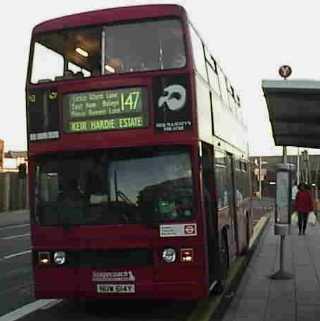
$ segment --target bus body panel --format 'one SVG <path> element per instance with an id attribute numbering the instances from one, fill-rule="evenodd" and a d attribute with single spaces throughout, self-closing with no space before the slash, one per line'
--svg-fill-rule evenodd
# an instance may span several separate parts
<path id="1" fill-rule="evenodd" d="M 76 296 L 90 298 L 113 297 L 128 298 L 134 295 L 130 294 L 97 293 L 97 284 L 117 284 L 116 279 L 103 279 L 104 274 L 130 273 L 133 278 L 124 280 L 120 283 L 135 285 L 134 297 L 144 298 L 153 297 L 151 298 L 179 297 L 180 299 L 199 298 L 207 291 L 204 285 L 204 276 L 202 272 L 205 268 L 203 260 L 204 254 L 204 247 L 200 236 L 184 238 L 159 238 L 159 230 L 135 226 L 125 229 L 120 226 L 111 226 L 109 227 L 74 227 L 67 230 L 52 227 L 48 228 L 38 227 L 33 227 L 32 235 L 34 264 L 34 273 L 37 297 L 55 298 L 58 293 L 63 297 L 69 297 Z M 102 265 L 108 265 L 108 261 L 102 261 L 102 256 L 113 251 L 116 255 L 117 250 L 121 252 L 126 249 L 128 255 L 137 250 L 147 251 L 151 256 L 151 261 L 144 266 L 138 261 L 132 266 L 128 260 L 123 266 L 113 267 L 107 267 Z M 190 263 L 181 263 L 177 257 L 177 263 L 169 264 L 164 262 L 161 258 L 162 250 L 167 247 L 174 247 L 179 255 L 181 248 L 192 248 L 194 252 L 194 261 Z M 62 250 L 67 253 L 67 266 L 38 266 L 36 253 L 43 251 L 53 252 Z M 88 254 L 99 251 L 100 259 L 95 255 Z M 49 240 L 44 240 L 48 235 L 52 235 Z M 72 257 L 68 261 L 68 256 Z M 77 255 L 77 260 L 73 258 Z"/>
<path id="2" fill-rule="evenodd" d="M 34 84 L 27 82 L 26 89 L 27 97 L 31 92 L 51 90 L 58 94 L 59 122 L 59 139 L 30 142 L 28 137 L 30 207 L 32 215 L 32 236 L 35 294 L 36 298 L 79 298 L 134 299 L 141 298 L 164 299 L 200 299 L 208 296 L 211 284 L 222 279 L 220 271 L 220 246 L 222 231 L 227 231 L 230 260 L 246 250 L 249 241 L 251 228 L 248 222 L 251 213 L 249 209 L 250 204 L 247 198 L 236 204 L 219 208 L 217 190 L 219 184 L 216 176 L 215 161 L 211 166 L 214 187 L 209 197 L 205 189 L 201 143 L 206 142 L 215 150 L 219 149 L 231 157 L 247 158 L 246 152 L 214 135 L 214 107 L 211 100 L 211 89 L 207 79 L 199 78 L 192 45 L 187 15 L 182 7 L 174 5 L 150 5 L 102 10 L 69 16 L 51 20 L 38 25 L 33 29 L 33 41 L 38 36 L 46 33 L 82 27 L 98 26 L 175 17 L 181 20 L 186 53 L 186 65 L 180 69 L 131 72 L 133 73 L 93 76 L 88 79 L 61 80 Z M 193 207 L 194 215 L 190 221 L 176 222 L 162 222 L 155 225 L 141 224 L 96 225 L 52 226 L 41 226 L 37 220 L 36 209 L 39 180 L 37 170 L 42 159 L 63 155 L 99 151 L 116 151 L 130 148 L 157 147 L 184 146 L 190 155 L 192 167 Z M 63 97 L 68 94 L 83 92 L 90 92 L 133 87 L 144 88 L 147 96 L 148 124 L 145 128 L 75 133 L 66 133 L 63 128 Z M 175 79 L 184 78 L 188 90 L 189 118 L 192 124 L 190 128 L 182 131 L 162 132 L 156 130 L 155 123 L 157 103 L 155 93 L 156 84 L 164 79 Z M 196 226 L 197 232 L 195 236 L 181 237 L 160 237 L 161 225 L 177 226 L 182 224 Z M 39 263 L 39 252 L 49 252 L 51 256 L 58 251 L 66 251 L 67 265 L 59 266 L 53 264 L 43 267 Z M 164 248 L 176 248 L 177 260 L 173 263 L 164 263 L 162 255 Z M 235 199 L 237 185 L 232 165 L 228 174 L 233 180 L 227 192 Z M 182 263 L 180 257 L 182 250 L 192 249 L 194 261 Z M 130 253 L 139 253 L 145 261 L 139 263 L 130 261 Z M 214 238 L 210 237 L 208 213 L 217 221 L 212 230 Z M 105 256 L 116 260 L 114 266 L 108 265 Z M 28 79 L 31 78 L 32 62 L 29 63 Z M 206 200 L 209 198 L 212 208 L 208 210 Z M 210 251 L 215 252 L 210 257 Z"/>
<path id="3" fill-rule="evenodd" d="M 85 26 L 99 25 L 108 23 L 109 24 L 115 23 L 119 21 L 131 21 L 164 17 L 176 16 L 186 20 L 186 13 L 183 7 L 176 5 L 142 5 L 140 6 L 127 7 L 106 9 L 71 15 L 47 21 L 36 26 L 33 30 L 33 34 L 69 28 L 73 28 Z"/>

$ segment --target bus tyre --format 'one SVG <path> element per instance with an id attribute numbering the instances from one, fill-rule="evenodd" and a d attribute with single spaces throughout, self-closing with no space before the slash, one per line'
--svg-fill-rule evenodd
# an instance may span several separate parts
<path id="1" fill-rule="evenodd" d="M 217 284 L 214 286 L 213 291 L 212 291 L 214 295 L 221 295 L 224 291 L 225 287 L 225 283 L 224 280 L 218 280 Z"/>
<path id="2" fill-rule="evenodd" d="M 221 245 L 220 255 L 221 273 L 222 280 L 225 280 L 227 277 L 230 261 L 229 260 L 229 255 L 228 238 L 225 230 L 222 234 Z"/>
<path id="3" fill-rule="evenodd" d="M 249 213 L 250 212 L 246 211 L 246 229 L 247 245 L 247 249 L 249 249 L 250 239 L 250 218 Z"/>
<path id="4" fill-rule="evenodd" d="M 224 230 L 221 235 L 220 256 L 220 279 L 215 286 L 212 291 L 214 295 L 220 295 L 224 292 L 227 275 L 229 267 L 229 259 L 228 240 L 227 235 L 225 230 Z"/>

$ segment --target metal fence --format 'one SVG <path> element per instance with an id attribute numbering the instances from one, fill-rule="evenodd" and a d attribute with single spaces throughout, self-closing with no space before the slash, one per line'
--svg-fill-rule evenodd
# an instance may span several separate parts
<path id="1" fill-rule="evenodd" d="M 25 209 L 28 207 L 27 184 L 27 178 L 19 178 L 18 173 L 12 172 L 7 172 L 3 173 L 0 173 L 0 211 L 9 211 L 21 209 Z"/>

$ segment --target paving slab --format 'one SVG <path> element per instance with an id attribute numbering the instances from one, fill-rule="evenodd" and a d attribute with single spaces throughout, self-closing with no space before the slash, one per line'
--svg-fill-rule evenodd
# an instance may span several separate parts
<path id="1" fill-rule="evenodd" d="M 313 226 L 309 225 L 307 231 L 307 235 L 299 235 L 296 227 L 292 226 L 292 234 L 286 237 L 285 246 L 284 266 L 286 271 L 292 273 L 294 277 L 290 280 L 273 280 L 269 277 L 279 269 L 279 259 L 280 237 L 273 234 L 273 224 L 271 221 L 265 231 L 254 254 L 229 307 L 222 321 L 240 321 L 244 320 L 248 321 L 252 320 L 261 321 L 309 321 L 320 320 L 320 223 Z"/>
<path id="2" fill-rule="evenodd" d="M 299 305 L 298 309 L 297 310 L 297 321 L 318 321 L 320 318 L 320 309 L 319 305 Z"/>

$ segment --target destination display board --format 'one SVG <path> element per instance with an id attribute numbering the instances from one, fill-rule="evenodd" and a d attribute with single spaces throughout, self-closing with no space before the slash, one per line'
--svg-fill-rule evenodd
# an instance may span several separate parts
<path id="1" fill-rule="evenodd" d="M 129 129 L 146 127 L 148 124 L 148 112 L 145 107 L 146 96 L 144 88 L 133 87 L 120 89 L 99 91 L 74 93 L 65 95 L 63 101 L 63 110 L 64 128 L 65 132 L 70 133 Z"/>

